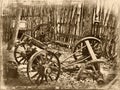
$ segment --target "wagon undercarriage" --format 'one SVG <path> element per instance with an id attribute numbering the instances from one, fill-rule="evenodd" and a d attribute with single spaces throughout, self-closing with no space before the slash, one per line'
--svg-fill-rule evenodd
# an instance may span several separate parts
<path id="1" fill-rule="evenodd" d="M 37 40 L 30 36 L 24 34 L 22 38 L 24 37 L 23 42 L 16 45 L 15 52 L 14 51 L 15 58 L 19 65 L 20 64 L 26 64 L 27 62 L 27 74 L 31 83 L 35 84 L 39 84 L 38 85 L 45 81 L 47 82 L 52 81 L 59 79 L 60 75 L 63 73 L 68 73 L 73 76 L 75 80 L 84 80 L 88 78 L 92 78 L 94 80 L 99 84 L 101 84 L 105 83 L 105 81 L 103 75 L 101 71 L 101 64 L 105 64 L 107 60 L 103 60 L 102 55 L 102 41 L 94 37 L 87 37 L 83 38 L 77 43 L 75 47 L 71 47 L 73 48 L 73 53 L 63 51 L 65 50 L 65 48 L 69 50 L 69 47 L 64 46 L 64 49 L 62 49 L 63 47 L 62 48 L 59 41 L 59 43 L 54 41 L 47 43 L 42 43 L 41 41 Z M 67 56 L 65 57 L 64 55 L 66 54 Z M 21 49 L 22 47 L 23 49 L 23 50 Z M 64 58 L 62 57 L 63 55 L 64 57 Z M 18 53 L 18 57 L 17 55 Z M 28 38 L 25 38 L 26 37 Z M 63 46 L 63 43 L 62 44 Z"/>

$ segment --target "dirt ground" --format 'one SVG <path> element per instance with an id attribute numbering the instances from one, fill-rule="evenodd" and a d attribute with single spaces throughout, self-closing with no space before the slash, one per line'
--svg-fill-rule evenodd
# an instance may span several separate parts
<path id="1" fill-rule="evenodd" d="M 58 81 L 49 82 L 45 82 L 38 86 L 36 85 L 32 85 L 29 80 L 26 74 L 26 65 L 22 65 L 18 66 L 19 77 L 17 78 L 13 78 L 7 77 L 6 72 L 6 65 L 7 61 L 15 61 L 13 55 L 14 48 L 11 50 L 10 51 L 6 50 L 7 44 L 3 43 L 3 54 L 4 70 L 4 81 L 6 89 L 7 90 L 32 90 L 47 89 L 53 89 L 51 90 L 56 89 L 83 89 L 81 90 L 86 89 L 98 89 L 113 90 L 119 90 L 120 86 L 120 74 L 119 74 L 108 84 L 103 86 L 99 86 L 92 80 L 87 81 L 85 82 L 81 81 L 77 81 L 72 77 L 68 74 L 64 73 L 61 74 L 59 79 L 58 80 Z M 118 70 L 117 72 L 119 72 Z"/>

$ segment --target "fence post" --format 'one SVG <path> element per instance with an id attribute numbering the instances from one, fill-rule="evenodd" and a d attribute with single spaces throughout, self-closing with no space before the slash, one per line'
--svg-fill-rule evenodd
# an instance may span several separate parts
<path id="1" fill-rule="evenodd" d="M 18 12 L 16 16 L 15 25 L 15 29 L 13 29 L 13 32 L 11 40 L 9 40 L 7 50 L 11 50 L 14 45 L 18 35 L 19 28 L 19 24 L 21 16 L 22 10 L 21 8 L 18 8 Z"/>

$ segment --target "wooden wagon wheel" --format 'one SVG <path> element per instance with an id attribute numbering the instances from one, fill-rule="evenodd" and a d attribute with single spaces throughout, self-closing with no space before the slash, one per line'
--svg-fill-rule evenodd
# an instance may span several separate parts
<path id="1" fill-rule="evenodd" d="M 44 81 L 53 81 L 58 79 L 60 74 L 60 64 L 59 60 L 55 54 L 49 51 L 42 51 L 38 52 L 35 52 L 37 53 L 33 54 L 28 63 L 27 68 L 27 73 L 28 77 L 32 84 L 40 84 Z"/>
<path id="2" fill-rule="evenodd" d="M 52 39 L 54 34 L 54 28 L 48 24 L 39 24 L 41 25 L 37 25 L 33 31 L 32 33 L 34 33 L 32 35 L 34 38 L 43 42 L 48 41 Z"/>
<path id="3" fill-rule="evenodd" d="M 20 43 L 15 46 L 14 53 L 14 57 L 17 63 L 20 64 L 25 64 L 32 54 L 36 52 L 36 50 L 34 50 L 31 48 L 32 46 L 24 42 L 22 43 Z"/>
<path id="4" fill-rule="evenodd" d="M 75 45 L 74 51 L 73 49 L 73 53 L 75 53 L 73 56 L 75 60 L 81 60 L 81 62 L 85 62 L 87 60 L 91 59 L 91 57 L 88 50 L 86 45 L 85 42 L 87 40 L 89 40 L 90 44 L 91 45 L 93 50 L 97 57 L 97 58 L 101 58 L 100 57 L 102 53 L 102 49 L 101 40 L 97 39 L 99 38 L 91 37 L 86 37 L 82 39 Z"/>

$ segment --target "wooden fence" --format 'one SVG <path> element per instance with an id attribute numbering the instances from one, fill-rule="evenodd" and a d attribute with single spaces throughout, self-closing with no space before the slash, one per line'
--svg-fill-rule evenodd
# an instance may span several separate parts
<path id="1" fill-rule="evenodd" d="M 55 35 L 54 39 L 57 40 L 65 42 L 68 42 L 72 44 L 75 44 L 78 39 L 79 41 L 81 37 L 90 36 L 94 36 L 106 41 L 106 40 L 110 39 L 114 39 L 115 37 L 116 23 L 117 21 L 115 15 L 111 12 L 113 11 L 105 13 L 104 10 L 105 9 L 101 7 L 99 11 L 98 15 L 96 15 L 97 6 L 85 4 L 81 4 L 80 8 L 78 5 L 54 5 L 48 6 L 50 5 L 34 6 L 23 6 L 21 7 L 22 11 L 21 20 L 23 20 L 27 21 L 27 30 L 28 30 L 32 31 L 37 25 L 42 24 L 46 24 L 51 23 L 54 28 Z M 5 16 L 4 18 L 3 16 L 4 21 L 3 26 L 4 31 L 3 32 L 3 37 L 4 41 L 9 41 L 12 35 L 10 34 L 14 33 L 12 31 L 13 28 L 11 26 L 11 21 L 17 17 L 14 16 Z"/>
<path id="2" fill-rule="evenodd" d="M 32 30 L 39 24 L 52 23 L 52 24 L 55 29 L 55 34 L 59 33 L 59 34 L 58 38 L 56 35 L 55 39 L 66 42 L 76 43 L 74 42 L 82 37 L 89 36 L 90 36 L 94 33 L 92 33 L 93 19 L 93 13 L 95 13 L 94 11 L 96 8 L 92 6 L 89 5 L 89 7 L 85 5 L 82 4 L 81 7 L 79 7 L 76 5 L 71 5 L 55 6 L 46 6 L 38 7 L 32 6 L 23 7 L 22 10 L 22 14 L 21 19 L 27 21 L 27 29 Z"/>

